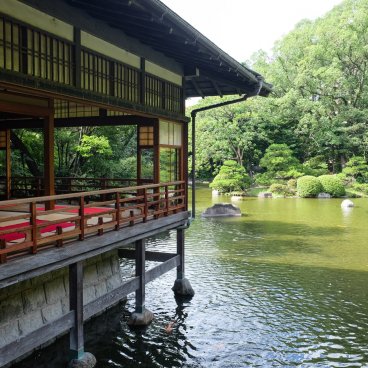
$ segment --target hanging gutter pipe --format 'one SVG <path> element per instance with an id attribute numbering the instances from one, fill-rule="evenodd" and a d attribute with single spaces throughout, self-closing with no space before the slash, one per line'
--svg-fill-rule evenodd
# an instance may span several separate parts
<path id="1" fill-rule="evenodd" d="M 246 101 L 248 98 L 256 96 L 260 94 L 263 84 L 263 79 L 259 76 L 257 76 L 258 82 L 257 86 L 254 92 L 243 96 L 237 99 L 226 101 L 219 103 L 192 110 L 191 114 L 192 130 L 192 171 L 191 175 L 192 181 L 192 205 L 191 216 L 194 220 L 195 216 L 195 212 L 196 208 L 195 203 L 196 197 L 195 192 L 196 188 L 195 179 L 195 160 L 196 156 L 195 151 L 196 147 L 195 136 L 195 121 L 197 113 L 204 111 L 221 107 L 228 105 Z"/>

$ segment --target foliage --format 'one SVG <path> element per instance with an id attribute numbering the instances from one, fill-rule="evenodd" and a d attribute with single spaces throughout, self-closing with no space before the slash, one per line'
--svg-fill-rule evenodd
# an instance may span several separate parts
<path id="1" fill-rule="evenodd" d="M 328 168 L 328 166 L 323 155 L 318 155 L 318 156 L 312 157 L 303 163 L 303 170 L 306 175 L 317 176 L 326 175 L 329 173 Z"/>
<path id="2" fill-rule="evenodd" d="M 295 190 L 296 190 L 297 186 L 297 180 L 295 179 L 290 179 L 287 181 L 287 185 L 290 189 Z"/>
<path id="3" fill-rule="evenodd" d="M 316 177 L 312 176 L 303 176 L 297 180 L 297 192 L 300 197 L 304 198 L 311 197 L 315 197 L 320 193 L 323 191 L 322 185 L 320 181 Z"/>
<path id="4" fill-rule="evenodd" d="M 322 190 L 324 193 L 328 193 L 334 197 L 341 197 L 345 195 L 346 194 L 345 189 L 341 181 L 337 176 L 333 175 L 323 175 L 318 177 L 319 180 L 322 186 Z"/>
<path id="5" fill-rule="evenodd" d="M 274 183 L 269 187 L 269 191 L 274 194 L 277 195 L 286 197 L 295 195 L 296 191 L 297 190 L 294 190 L 287 185 L 283 184 Z"/>
<path id="6" fill-rule="evenodd" d="M 266 150 L 265 154 L 260 161 L 260 166 L 267 169 L 267 175 L 276 178 L 284 179 L 289 178 L 302 176 L 303 174 L 298 171 L 300 164 L 298 160 L 294 157 L 291 149 L 285 144 L 271 144 Z"/>
<path id="7" fill-rule="evenodd" d="M 368 184 L 355 183 L 355 185 L 354 183 L 352 187 L 355 191 L 365 194 L 363 195 L 368 195 Z"/>
<path id="8" fill-rule="evenodd" d="M 110 156 L 112 153 L 111 147 L 107 138 L 103 136 L 89 135 L 84 135 L 81 140 L 80 146 L 76 147 L 76 151 L 80 153 L 82 157 L 86 157 L 87 158 L 96 155 Z"/>
<path id="9" fill-rule="evenodd" d="M 359 156 L 354 156 L 347 162 L 345 167 L 342 171 L 343 174 L 349 179 L 353 179 L 359 183 L 368 183 L 368 165 L 366 161 L 363 157 Z"/>
<path id="10" fill-rule="evenodd" d="M 250 183 L 250 179 L 245 170 L 244 167 L 240 166 L 236 161 L 230 160 L 224 161 L 224 163 L 219 172 L 210 185 L 211 188 L 219 191 L 223 193 L 227 193 L 231 192 L 244 190 L 249 187 Z"/>

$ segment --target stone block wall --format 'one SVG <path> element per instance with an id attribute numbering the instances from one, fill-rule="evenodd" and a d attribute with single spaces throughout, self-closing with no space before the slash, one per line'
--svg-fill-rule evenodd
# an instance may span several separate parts
<path id="1" fill-rule="evenodd" d="M 24 281 L 6 288 L 0 289 L 0 348 L 36 330 L 46 324 L 59 318 L 69 311 L 69 291 L 68 268 L 64 268 L 29 280 Z M 122 281 L 117 250 L 114 250 L 87 260 L 84 265 L 84 305 L 90 302 L 120 286 Z"/>

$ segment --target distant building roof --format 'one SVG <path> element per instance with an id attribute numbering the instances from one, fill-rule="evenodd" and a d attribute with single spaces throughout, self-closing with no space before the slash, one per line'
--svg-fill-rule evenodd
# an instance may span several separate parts
<path id="1" fill-rule="evenodd" d="M 91 16 L 102 21 L 147 45 L 173 59 L 183 65 L 186 78 L 185 91 L 187 97 L 200 97 L 220 95 L 241 94 L 252 95 L 259 87 L 259 81 L 262 77 L 257 73 L 244 66 L 231 57 L 160 1 L 156 0 L 66 0 L 69 4 L 86 12 Z M 265 96 L 270 93 L 272 86 L 264 82 L 259 94 Z"/>

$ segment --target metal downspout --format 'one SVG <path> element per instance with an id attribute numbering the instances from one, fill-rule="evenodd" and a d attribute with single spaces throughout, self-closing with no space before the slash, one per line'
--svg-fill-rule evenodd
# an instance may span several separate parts
<path id="1" fill-rule="evenodd" d="M 196 139 L 195 134 L 195 121 L 197 113 L 200 112 L 224 106 L 241 102 L 245 101 L 249 98 L 259 95 L 263 85 L 263 81 L 262 78 L 258 78 L 258 83 L 257 87 L 253 93 L 246 95 L 244 95 L 240 98 L 233 100 L 215 104 L 192 110 L 191 114 L 192 130 L 192 176 L 191 174 L 192 180 L 192 203 L 191 216 L 194 220 L 195 216 L 195 212 L 196 208 L 195 203 L 196 197 L 195 192 L 196 188 L 195 179 L 195 160 L 196 156 L 195 151 L 196 147 L 195 140 Z"/>

